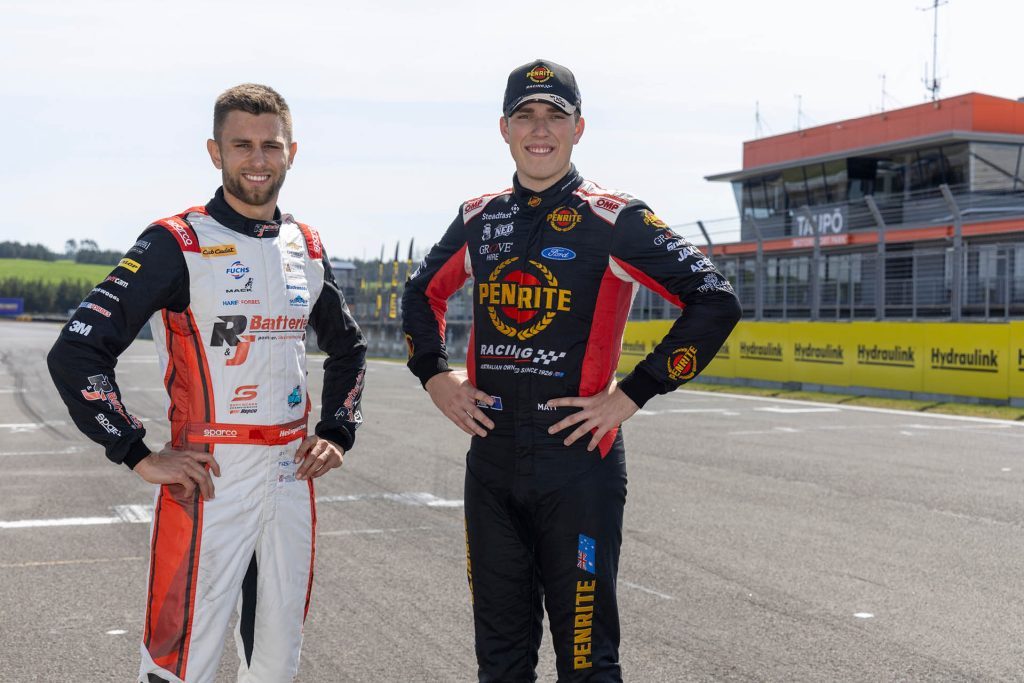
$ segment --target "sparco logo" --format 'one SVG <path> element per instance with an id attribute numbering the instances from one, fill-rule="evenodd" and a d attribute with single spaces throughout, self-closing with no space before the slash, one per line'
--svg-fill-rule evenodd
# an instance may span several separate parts
<path id="1" fill-rule="evenodd" d="M 192 240 L 188 230 L 178 218 L 172 218 L 167 221 L 175 232 L 177 233 L 183 245 L 187 247 L 193 245 L 193 240 Z"/>
<path id="2" fill-rule="evenodd" d="M 501 334 L 521 340 L 526 340 L 547 328 L 559 312 L 571 311 L 572 295 L 571 290 L 560 288 L 557 279 L 546 266 L 537 261 L 530 260 L 521 269 L 511 270 L 511 266 L 520 260 L 518 256 L 503 261 L 489 276 L 487 282 L 478 285 L 477 303 L 486 306 L 491 322 Z"/>
<path id="3" fill-rule="evenodd" d="M 214 429 L 206 428 L 203 432 L 203 437 L 217 437 L 236 438 L 238 434 L 237 430 L 229 429 Z"/>
<path id="4" fill-rule="evenodd" d="M 582 220 L 582 216 L 574 208 L 562 206 L 555 209 L 547 215 L 547 219 L 550 226 L 557 231 L 562 232 L 567 232 L 573 229 Z"/>

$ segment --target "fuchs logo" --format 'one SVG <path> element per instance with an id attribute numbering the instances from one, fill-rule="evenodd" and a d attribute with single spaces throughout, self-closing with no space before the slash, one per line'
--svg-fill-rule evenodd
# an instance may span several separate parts
<path id="1" fill-rule="evenodd" d="M 686 380 L 690 379 L 695 376 L 697 370 L 696 359 L 697 351 L 694 346 L 677 348 L 670 354 L 667 364 L 669 378 L 675 381 Z"/>
<path id="2" fill-rule="evenodd" d="M 643 212 L 643 222 L 647 225 L 659 229 L 667 229 L 669 226 L 652 212 L 646 209 Z"/>
<path id="3" fill-rule="evenodd" d="M 303 399 L 301 393 L 300 386 L 296 385 L 291 392 L 287 398 L 287 401 L 289 408 L 293 408 L 301 404 Z"/>
<path id="4" fill-rule="evenodd" d="M 542 83 L 552 78 L 554 74 L 550 69 L 543 65 L 538 65 L 526 74 L 530 80 L 536 83 Z"/>
<path id="5" fill-rule="evenodd" d="M 243 264 L 240 260 L 235 260 L 224 272 L 237 280 L 240 279 L 250 272 L 250 268 Z"/>
<path id="6" fill-rule="evenodd" d="M 541 252 L 541 256 L 547 259 L 553 260 L 564 261 L 572 260 L 576 258 L 576 253 L 571 249 L 560 247 L 550 247 L 545 249 Z"/>
<path id="7" fill-rule="evenodd" d="M 560 288 L 557 279 L 546 266 L 537 261 L 530 260 L 521 269 L 511 270 L 511 266 L 519 261 L 519 257 L 513 257 L 502 262 L 488 277 L 488 282 L 478 284 L 477 303 L 487 307 L 489 318 L 497 330 L 503 335 L 525 341 L 547 328 L 559 312 L 571 311 L 572 297 L 571 290 Z"/>
<path id="8" fill-rule="evenodd" d="M 542 199 L 538 196 L 531 196 L 527 202 L 528 206 L 532 208 L 536 208 L 538 206 L 542 203 Z"/>
<path id="9" fill-rule="evenodd" d="M 582 216 L 574 208 L 562 206 L 555 209 L 547 215 L 547 219 L 550 226 L 557 231 L 562 232 L 567 232 L 573 229 L 582 220 Z"/>

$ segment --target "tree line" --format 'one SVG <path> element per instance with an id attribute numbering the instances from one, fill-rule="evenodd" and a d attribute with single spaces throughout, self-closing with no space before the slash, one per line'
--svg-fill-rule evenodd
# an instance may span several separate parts
<path id="1" fill-rule="evenodd" d="M 29 280 L 12 277 L 0 278 L 0 293 L 5 297 L 24 298 L 24 311 L 31 313 L 64 313 L 77 307 L 94 286 L 94 283 L 83 280 L 65 280 L 58 282 L 48 282 L 41 280 Z"/>
<path id="2" fill-rule="evenodd" d="M 18 242 L 8 241 L 0 242 L 0 258 L 13 258 L 52 261 L 62 258 L 70 259 L 79 263 L 109 265 L 116 265 L 123 256 L 123 252 L 114 250 L 102 250 L 94 240 L 84 239 L 79 242 L 71 238 L 65 244 L 65 250 L 63 254 L 58 254 L 41 244 L 22 244 Z"/>

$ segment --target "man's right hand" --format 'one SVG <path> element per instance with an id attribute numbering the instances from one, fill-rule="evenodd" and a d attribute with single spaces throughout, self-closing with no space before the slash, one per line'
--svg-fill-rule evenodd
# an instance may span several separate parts
<path id="1" fill-rule="evenodd" d="M 134 472 L 149 483 L 163 485 L 181 485 L 187 497 L 191 497 L 197 485 L 204 500 L 214 498 L 214 485 L 210 474 L 220 477 L 219 465 L 210 453 L 188 450 L 176 450 L 168 443 L 161 451 L 151 453 L 136 464 Z M 209 470 L 205 469 L 204 464 L 209 464 Z"/>
<path id="2" fill-rule="evenodd" d="M 486 393 L 476 388 L 463 371 L 447 371 L 435 375 L 426 382 L 425 387 L 437 408 L 463 431 L 470 435 L 487 436 L 487 430 L 494 428 L 494 423 L 485 415 L 477 404 L 478 401 L 490 406 L 494 400 Z"/>

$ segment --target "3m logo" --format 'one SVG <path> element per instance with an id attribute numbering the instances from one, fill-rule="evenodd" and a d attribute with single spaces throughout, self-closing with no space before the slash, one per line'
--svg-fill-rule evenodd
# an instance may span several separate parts
<path id="1" fill-rule="evenodd" d="M 543 65 L 538 65 L 526 74 L 530 80 L 536 83 L 541 83 L 545 82 L 554 76 L 553 71 Z"/>
<path id="2" fill-rule="evenodd" d="M 526 340 L 547 328 L 559 312 L 571 311 L 572 291 L 559 287 L 558 280 L 550 270 L 540 262 L 531 260 L 520 269 L 508 270 L 520 257 L 513 257 L 501 263 L 489 276 L 487 282 L 478 284 L 477 303 L 487 306 L 488 313 L 492 323 L 501 334 L 521 340 Z"/>
<path id="3" fill-rule="evenodd" d="M 72 320 L 68 327 L 69 331 L 77 333 L 83 336 L 88 336 L 92 330 L 92 326 L 83 323 L 77 320 Z"/>

